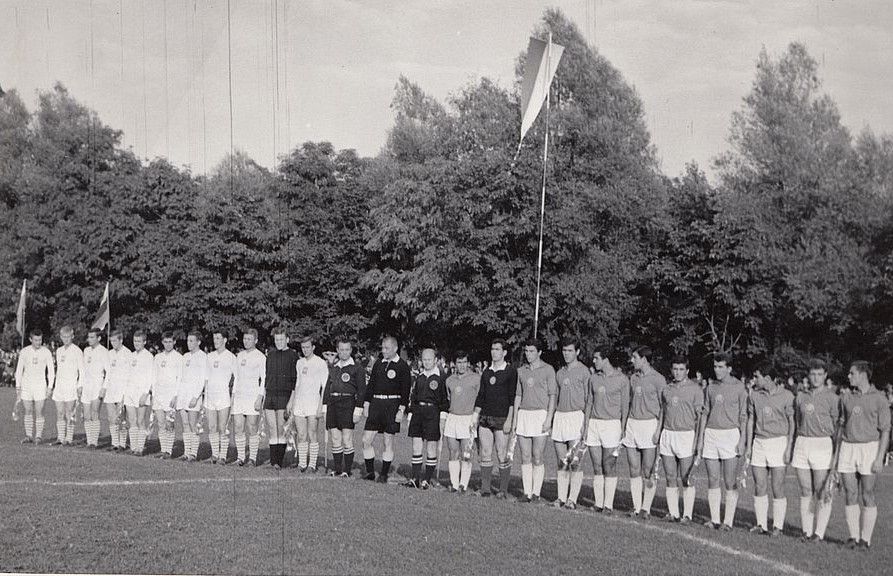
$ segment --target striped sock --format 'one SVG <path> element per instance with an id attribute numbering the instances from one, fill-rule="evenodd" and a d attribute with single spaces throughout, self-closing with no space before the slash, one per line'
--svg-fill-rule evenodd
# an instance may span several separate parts
<path id="1" fill-rule="evenodd" d="M 160 441 L 163 452 L 167 454 L 171 454 L 173 449 L 174 439 L 174 431 L 163 430 L 161 434 Z"/>
<path id="2" fill-rule="evenodd" d="M 421 474 L 424 458 L 422 454 L 413 454 L 411 461 L 412 473 L 412 477 L 418 484 L 421 480 Z"/>
<path id="3" fill-rule="evenodd" d="M 193 432 L 190 434 L 191 438 L 191 454 L 193 457 L 197 457 L 198 450 L 200 442 L 200 438 L 199 433 Z"/>
<path id="4" fill-rule="evenodd" d="M 235 440 L 237 452 L 237 459 L 244 462 L 246 459 L 246 436 L 244 433 L 240 433 L 236 432 L 235 435 Z"/>
<path id="5" fill-rule="evenodd" d="M 65 441 L 72 444 L 74 433 L 75 427 L 75 423 L 66 421 L 65 436 Z"/>
<path id="6" fill-rule="evenodd" d="M 343 446 L 333 446 L 332 449 L 333 465 L 333 469 L 336 475 L 340 475 L 343 470 Z"/>
<path id="7" fill-rule="evenodd" d="M 56 419 L 57 441 L 64 442 L 67 438 L 67 421 L 61 413 Z"/>
<path id="8" fill-rule="evenodd" d="M 26 414 L 24 418 L 24 422 L 25 434 L 28 439 L 34 439 L 34 418 L 32 414 Z"/>
<path id="9" fill-rule="evenodd" d="M 257 463 L 258 457 L 258 452 L 260 443 L 260 439 L 259 434 L 252 434 L 249 438 L 249 459 Z"/>
<path id="10" fill-rule="evenodd" d="M 41 439 L 44 431 L 45 419 L 43 415 L 39 414 L 36 418 L 36 431 L 35 429 L 36 438 Z"/>
<path id="11" fill-rule="evenodd" d="M 299 442 L 297 446 L 298 448 L 298 459 L 300 468 L 303 469 L 307 467 L 309 446 L 309 442 Z"/>
<path id="12" fill-rule="evenodd" d="M 212 454 L 212 458 L 218 458 L 220 451 L 220 432 L 209 432 L 209 440 L 211 447 Z"/>
<path id="13" fill-rule="evenodd" d="M 434 476 L 436 470 L 437 464 L 437 458 L 427 458 L 425 464 L 425 480 L 429 482 Z"/>
<path id="14" fill-rule="evenodd" d="M 309 462 L 308 464 L 310 468 L 315 470 L 317 466 L 318 462 L 319 450 L 319 442 L 313 442 L 309 444 Z"/>
<path id="15" fill-rule="evenodd" d="M 342 472 L 347 472 L 345 473 L 351 474 L 354 457 L 354 448 L 344 449 L 344 458 Z"/>

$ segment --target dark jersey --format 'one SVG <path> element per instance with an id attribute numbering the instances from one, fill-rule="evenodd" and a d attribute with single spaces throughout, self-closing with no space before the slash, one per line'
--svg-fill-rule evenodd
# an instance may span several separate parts
<path id="1" fill-rule="evenodd" d="M 336 364 L 329 367 L 329 374 L 324 392 L 323 399 L 324 404 L 328 404 L 332 393 L 340 395 L 347 394 L 351 394 L 355 395 L 355 407 L 362 407 L 366 388 L 366 374 L 364 368 L 358 364 L 350 364 L 340 367 Z"/>
<path id="2" fill-rule="evenodd" d="M 400 405 L 408 406 L 412 378 L 409 365 L 400 357 L 390 360 L 378 359 L 374 365 L 365 392 L 365 401 L 371 401 L 374 395 L 400 396 Z"/>
<path id="3" fill-rule="evenodd" d="M 518 381 L 518 377 L 516 369 L 510 365 L 506 364 L 505 368 L 495 371 L 491 367 L 484 370 L 481 376 L 481 382 L 475 406 L 481 409 L 481 414 L 487 416 L 506 417 L 514 402 Z"/>
<path id="4" fill-rule="evenodd" d="M 271 392 L 280 395 L 286 393 L 290 393 L 295 389 L 297 377 L 296 368 L 296 364 L 299 357 L 298 352 L 290 348 L 283 350 L 279 350 L 274 347 L 269 350 L 266 356 L 266 374 L 265 387 L 268 393 Z"/>
<path id="5" fill-rule="evenodd" d="M 446 384 L 446 377 L 439 372 L 429 375 L 421 373 L 416 377 L 414 382 L 409 406 L 411 412 L 413 406 L 417 406 L 421 403 L 430 404 L 437 408 L 440 411 L 444 412 L 448 411 L 449 405 Z"/>

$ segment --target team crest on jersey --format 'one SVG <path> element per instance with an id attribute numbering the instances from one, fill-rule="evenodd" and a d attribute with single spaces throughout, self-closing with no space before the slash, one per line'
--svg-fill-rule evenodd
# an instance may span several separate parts
<path id="1" fill-rule="evenodd" d="M 460 386 L 456 386 L 455 391 L 455 392 L 457 395 L 461 393 L 463 388 L 462 388 L 461 384 Z"/>
<path id="2" fill-rule="evenodd" d="M 597 391 L 598 394 L 603 395 L 606 393 L 606 390 L 604 386 L 600 386 Z"/>
<path id="3" fill-rule="evenodd" d="M 724 396 L 721 394 L 717 394 L 715 398 L 716 403 L 721 404 L 724 402 Z"/>
<path id="4" fill-rule="evenodd" d="M 489 380 L 489 384 L 494 385 L 496 382 L 496 378 L 495 376 L 491 376 Z"/>
<path id="5" fill-rule="evenodd" d="M 131 363 L 132 367 L 136 367 L 137 365 L 137 361 L 135 358 Z"/>
<path id="6" fill-rule="evenodd" d="M 810 414 L 814 413 L 815 411 L 815 407 L 813 403 L 807 403 L 805 406 L 805 411 Z"/>
<path id="7" fill-rule="evenodd" d="M 111 363 L 111 367 L 115 367 L 116 365 L 116 360 L 112 360 Z M 188 366 L 188 363 L 187 364 Z"/>
<path id="8" fill-rule="evenodd" d="M 241 362 L 242 367 L 247 365 L 247 360 L 243 358 Z"/>
<path id="9" fill-rule="evenodd" d="M 671 399 L 671 404 L 674 406 L 678 406 L 679 402 L 679 398 L 677 396 L 673 396 Z"/>
<path id="10" fill-rule="evenodd" d="M 396 376 L 396 372 L 392 369 L 387 371 L 387 375 L 386 373 L 388 379 L 394 379 Z"/>
<path id="11" fill-rule="evenodd" d="M 527 384 L 531 386 L 534 384 L 534 379 L 533 377 L 529 377 L 527 380 Z"/>
<path id="12" fill-rule="evenodd" d="M 349 382 L 351 378 L 349 373 L 345 372 L 343 374 L 342 372 L 341 378 L 342 382 L 346 383 Z"/>
<path id="13" fill-rule="evenodd" d="M 86 358 L 87 363 L 92 363 L 92 356 L 87 356 L 87 360 Z M 38 363 L 37 362 L 36 357 L 33 361 L 34 364 Z"/>
<path id="14" fill-rule="evenodd" d="M 161 367 L 163 368 L 166 367 L 166 361 L 163 360 L 161 363 Z"/>
<path id="15" fill-rule="evenodd" d="M 433 391 L 438 389 L 439 383 L 436 379 L 434 380 L 429 381 L 429 388 Z"/>
<path id="16" fill-rule="evenodd" d="M 187 360 L 185 363 L 185 366 L 190 366 L 191 360 Z"/>
<path id="17" fill-rule="evenodd" d="M 643 390 L 642 386 L 636 386 L 635 390 L 635 394 L 638 395 L 642 395 L 643 391 Z"/>
<path id="18" fill-rule="evenodd" d="M 860 406 L 855 406 L 853 409 L 853 413 L 854 415 L 858 415 L 862 413 L 862 407 Z"/>
<path id="19" fill-rule="evenodd" d="M 771 415 L 772 411 L 772 408 L 769 406 L 765 406 L 763 409 L 764 414 L 768 416 Z"/>
<path id="20" fill-rule="evenodd" d="M 213 366 L 214 368 L 218 368 L 219 366 L 219 361 L 214 361 Z"/>
<path id="21" fill-rule="evenodd" d="M 570 380 L 569 378 L 565 378 L 563 381 L 563 385 L 567 386 L 568 385 L 570 384 Z"/>
<path id="22" fill-rule="evenodd" d="M 36 357 L 32 359 L 32 363 L 33 365 L 37 365 L 38 364 L 38 360 Z"/>
<path id="23" fill-rule="evenodd" d="M 302 374 L 305 375 L 308 373 L 308 366 L 307 368 L 306 366 L 302 368 Z"/>
<path id="24" fill-rule="evenodd" d="M 65 361 L 65 356 L 63 355 L 62 354 L 59 358 L 60 363 L 64 363 Z"/>

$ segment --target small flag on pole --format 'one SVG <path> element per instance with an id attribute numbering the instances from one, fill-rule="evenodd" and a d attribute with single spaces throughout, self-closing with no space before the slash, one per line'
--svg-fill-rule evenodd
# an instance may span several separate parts
<path id="1" fill-rule="evenodd" d="M 105 329 L 108 326 L 110 317 L 109 298 L 109 285 L 107 281 L 105 288 L 96 316 L 91 328 Z"/>
<path id="2" fill-rule="evenodd" d="M 25 321 L 26 299 L 26 280 L 23 280 L 23 283 L 19 302 L 16 315 L 16 328 L 19 334 L 24 338 L 25 332 Z"/>
<path id="3" fill-rule="evenodd" d="M 564 50 L 563 46 L 531 37 L 529 43 L 521 89 L 522 103 L 521 101 L 522 119 L 521 134 L 519 145 L 539 114 L 547 95 Z"/>

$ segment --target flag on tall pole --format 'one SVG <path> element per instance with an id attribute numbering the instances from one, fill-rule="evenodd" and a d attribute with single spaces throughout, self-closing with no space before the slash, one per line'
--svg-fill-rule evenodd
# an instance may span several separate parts
<path id="1" fill-rule="evenodd" d="M 16 328 L 22 338 L 24 339 L 25 333 L 25 322 L 26 300 L 26 280 L 23 280 L 23 283 L 16 315 Z"/>
<path id="2" fill-rule="evenodd" d="M 522 123 L 518 149 L 519 153 L 524 137 L 538 116 L 545 102 L 546 116 L 543 152 L 543 167 L 537 267 L 534 324 L 534 337 L 537 337 L 538 330 L 541 290 L 541 282 L 547 163 L 549 136 L 550 87 L 565 47 L 553 43 L 551 32 L 546 42 L 535 38 L 530 38 L 522 83 Z"/>
<path id="3" fill-rule="evenodd" d="M 109 294 L 109 284 L 107 281 L 105 288 L 100 304 L 100 305 L 91 328 L 103 329 L 109 326 L 110 317 Z"/>

